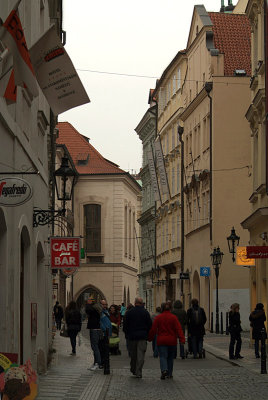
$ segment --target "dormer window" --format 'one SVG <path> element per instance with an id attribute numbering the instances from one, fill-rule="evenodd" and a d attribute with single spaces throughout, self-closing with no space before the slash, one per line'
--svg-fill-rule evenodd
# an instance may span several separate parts
<path id="1" fill-rule="evenodd" d="M 89 158 L 89 154 L 87 153 L 80 153 L 79 155 L 78 153 L 77 160 L 77 165 L 84 166 L 82 165 L 87 165 L 88 163 Z"/>

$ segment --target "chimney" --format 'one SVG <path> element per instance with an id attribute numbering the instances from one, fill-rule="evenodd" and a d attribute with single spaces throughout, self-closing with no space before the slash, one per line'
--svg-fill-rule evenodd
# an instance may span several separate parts
<path id="1" fill-rule="evenodd" d="M 226 0 L 221 0 L 221 7 L 220 12 L 224 12 L 225 10 L 225 3 L 224 5 L 225 1 Z"/>
<path id="2" fill-rule="evenodd" d="M 228 5 L 229 6 L 225 7 L 225 11 L 228 12 L 232 12 L 233 11 L 235 7 L 232 3 L 232 0 L 228 0 Z"/>

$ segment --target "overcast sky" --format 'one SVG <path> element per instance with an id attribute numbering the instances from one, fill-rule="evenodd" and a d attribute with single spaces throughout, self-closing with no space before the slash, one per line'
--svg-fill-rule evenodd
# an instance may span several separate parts
<path id="1" fill-rule="evenodd" d="M 142 149 L 140 140 L 134 130 L 145 113 L 148 107 L 148 101 L 149 89 L 155 87 L 155 78 L 130 77 L 119 75 L 82 71 L 87 70 L 122 74 L 141 75 L 152 77 L 159 77 L 178 51 L 186 47 L 194 5 L 203 3 L 208 11 L 219 11 L 221 4 L 221 0 L 205 0 L 201 2 L 190 0 L 138 0 L 134 1 L 126 0 L 65 0 L 63 4 L 64 10 L 64 29 L 67 33 L 67 39 L 66 48 L 79 74 L 85 88 L 91 100 L 89 104 L 78 107 L 60 115 L 58 120 L 70 122 L 80 133 L 89 137 L 93 146 L 106 158 L 118 164 L 122 169 L 139 171 L 141 164 Z M 226 6 L 229 1 L 225 0 Z"/>

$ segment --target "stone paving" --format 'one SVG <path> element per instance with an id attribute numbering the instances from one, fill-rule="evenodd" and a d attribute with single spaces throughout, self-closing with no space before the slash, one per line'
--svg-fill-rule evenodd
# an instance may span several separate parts
<path id="1" fill-rule="evenodd" d="M 58 333 L 55 338 L 54 346 L 57 350 L 50 369 L 47 374 L 40 376 L 38 400 L 148 400 L 259 400 L 268 400 L 268 375 L 261 375 L 255 365 L 251 365 L 248 356 L 254 356 L 254 351 L 246 345 L 246 338 L 244 342 L 244 348 L 243 355 L 247 357 L 239 362 L 231 363 L 224 359 L 228 353 L 229 336 L 208 334 L 205 338 L 205 345 L 207 349 L 206 359 L 195 360 L 191 357 L 185 360 L 176 359 L 174 363 L 174 380 L 160 380 L 159 360 L 152 357 L 151 343 L 148 346 L 142 379 L 137 379 L 129 373 L 129 359 L 126 351 L 124 337 L 121 338 L 120 348 L 122 352 L 122 356 L 111 356 L 111 375 L 103 375 L 103 370 L 92 372 L 86 369 L 92 364 L 93 359 L 89 344 L 88 333 L 85 329 L 81 346 L 77 348 L 77 357 L 70 356 L 70 346 L 69 339 L 60 337 Z M 215 353 L 218 358 L 207 352 Z"/>

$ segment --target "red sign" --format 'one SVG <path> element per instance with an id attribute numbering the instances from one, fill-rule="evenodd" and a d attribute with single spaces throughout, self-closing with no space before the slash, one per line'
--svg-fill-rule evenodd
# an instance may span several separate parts
<path id="1" fill-rule="evenodd" d="M 74 237 L 50 237 L 51 249 L 51 269 L 66 268 L 78 268 L 80 265 L 80 238 Z"/>
<path id="2" fill-rule="evenodd" d="M 262 258 L 268 258 L 268 246 L 247 246 L 247 258 L 255 259 Z"/>

